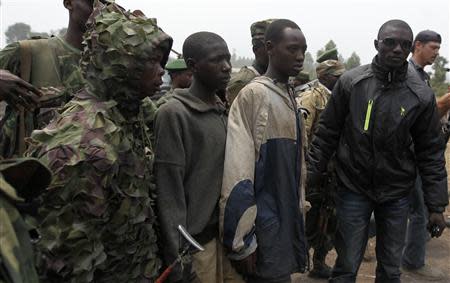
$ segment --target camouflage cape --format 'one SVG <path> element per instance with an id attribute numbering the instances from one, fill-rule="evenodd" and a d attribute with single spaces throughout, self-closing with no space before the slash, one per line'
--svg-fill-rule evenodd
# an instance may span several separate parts
<path id="1" fill-rule="evenodd" d="M 13 160 L 1 160 L 0 163 L 0 268 L 0 282 L 13 283 L 38 283 L 38 276 L 35 269 L 33 250 L 31 245 L 30 232 L 31 228 L 24 219 L 24 212 L 20 212 L 19 208 L 23 208 L 27 205 L 49 184 L 51 175 L 48 169 L 34 159 L 17 159 Z"/>
<path id="2" fill-rule="evenodd" d="M 75 95 L 73 100 L 66 104 L 60 117 L 44 129 L 33 132 L 29 154 L 38 158 L 54 172 L 54 180 L 43 197 L 43 207 L 39 210 L 42 238 L 38 246 L 42 261 L 40 265 L 45 282 L 142 282 L 155 279 L 160 267 L 160 260 L 157 255 L 157 237 L 154 229 L 156 218 L 153 210 L 154 188 L 151 181 L 153 156 L 150 139 L 150 134 L 144 114 L 152 117 L 155 107 L 144 110 L 134 82 L 141 76 L 144 64 L 151 59 L 156 48 L 162 48 L 166 59 L 173 40 L 158 28 L 154 19 L 150 19 L 127 12 L 114 4 L 103 6 L 98 3 L 90 19 L 81 66 L 88 85 L 87 89 Z"/>
<path id="3" fill-rule="evenodd" d="M 42 72 L 49 69 L 57 71 L 57 76 L 60 81 L 58 85 L 54 85 L 46 81 L 41 81 L 31 76 L 30 82 L 42 91 L 44 95 L 50 96 L 50 95 L 58 97 L 52 101 L 53 105 L 61 106 L 71 98 L 70 94 L 80 90 L 83 86 L 83 79 L 78 65 L 80 58 L 81 52 L 74 47 L 69 45 L 63 38 L 57 37 L 53 37 L 48 39 L 30 40 L 31 45 L 38 41 L 42 44 L 47 41 L 48 46 L 52 52 L 52 60 L 46 64 L 38 60 L 39 64 L 33 64 L 30 68 L 36 72 Z M 0 157 L 8 158 L 18 154 L 18 140 L 17 140 L 19 124 L 19 112 L 8 105 L 6 109 L 5 115 L 0 124 L 1 129 L 0 140 Z M 5 69 L 20 77 L 20 45 L 18 41 L 5 47 L 0 53 L 0 69 Z M 29 136 L 33 130 L 49 122 L 55 113 L 48 113 L 38 118 L 38 110 L 34 113 L 25 112 L 25 118 L 26 136 Z"/>

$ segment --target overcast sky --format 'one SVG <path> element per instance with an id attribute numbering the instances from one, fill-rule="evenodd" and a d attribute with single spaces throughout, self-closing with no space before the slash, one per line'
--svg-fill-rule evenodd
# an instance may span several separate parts
<path id="1" fill-rule="evenodd" d="M 337 44 L 338 50 L 346 59 L 354 51 L 360 56 L 363 64 L 370 62 L 375 53 L 373 41 L 381 24 L 388 20 L 395 18 L 405 20 L 412 27 L 414 34 L 425 29 L 435 30 L 442 35 L 441 55 L 449 59 L 450 1 L 446 0 L 282 0 L 271 0 L 224 0 L 218 1 L 208 0 L 116 0 L 119 4 L 131 10 L 140 9 L 148 16 L 157 18 L 159 25 L 174 38 L 174 49 L 181 52 L 183 40 L 192 33 L 203 30 L 215 32 L 225 38 L 231 53 L 234 49 L 239 56 L 252 56 L 249 26 L 255 21 L 267 18 L 286 18 L 295 21 L 302 29 L 306 37 L 309 51 L 315 56 L 317 50 L 321 48 L 331 39 Z M 4 32 L 8 26 L 17 22 L 24 22 L 32 26 L 33 31 L 47 32 L 67 26 L 68 14 L 63 5 L 63 0 L 0 0 L 0 27 L 1 31 L 0 48 L 5 45 Z"/>

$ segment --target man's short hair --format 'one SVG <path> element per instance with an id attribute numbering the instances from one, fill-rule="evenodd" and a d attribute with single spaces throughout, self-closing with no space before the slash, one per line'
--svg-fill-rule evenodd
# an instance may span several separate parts
<path id="1" fill-rule="evenodd" d="M 289 28 L 301 30 L 299 26 L 294 22 L 290 20 L 286 19 L 280 19 L 272 22 L 268 27 L 265 34 L 265 42 L 270 41 L 274 43 L 278 43 L 281 41 L 283 34 L 284 29 Z"/>
<path id="2" fill-rule="evenodd" d="M 406 29 L 410 31 L 411 35 L 413 34 L 411 27 L 410 28 L 409 24 L 402 20 L 396 19 L 392 20 L 390 20 L 384 23 L 380 28 L 378 32 L 377 39 L 380 39 L 380 35 L 382 34 L 387 27 L 401 27 Z"/>
<path id="3" fill-rule="evenodd" d="M 220 42 L 226 43 L 224 39 L 215 33 L 203 31 L 192 34 L 184 41 L 183 46 L 183 53 L 186 60 L 190 58 L 198 60 L 206 56 L 207 48 L 212 44 Z"/>
<path id="4" fill-rule="evenodd" d="M 414 52 L 416 42 L 420 42 L 426 44 L 424 43 L 431 42 L 436 42 L 440 44 L 442 42 L 441 35 L 434 31 L 430 30 L 425 30 L 418 33 L 415 38 L 412 47 L 412 52 Z"/>

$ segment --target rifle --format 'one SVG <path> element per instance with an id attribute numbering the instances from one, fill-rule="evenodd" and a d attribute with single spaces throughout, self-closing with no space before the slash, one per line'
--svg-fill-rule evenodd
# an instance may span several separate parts
<path id="1" fill-rule="evenodd" d="M 182 225 L 178 225 L 177 229 L 182 236 L 187 241 L 182 250 L 179 254 L 176 260 L 169 265 L 164 271 L 157 279 L 155 283 L 163 283 L 167 278 L 170 274 L 175 266 L 180 263 L 181 263 L 183 259 L 187 254 L 191 247 L 199 251 L 204 251 L 204 249 L 187 231 Z"/>
<path id="2" fill-rule="evenodd" d="M 314 203 L 320 203 L 320 205 L 317 219 L 315 222 L 316 227 L 318 228 L 312 237 L 311 237 L 314 242 L 313 246 L 323 246 L 328 245 L 328 239 L 327 235 L 330 229 L 333 229 L 333 223 L 335 204 L 336 178 L 333 173 L 329 172 L 322 177 L 323 182 L 318 187 L 312 188 L 311 192 L 307 194 L 307 200 L 311 202 L 314 206 Z"/>

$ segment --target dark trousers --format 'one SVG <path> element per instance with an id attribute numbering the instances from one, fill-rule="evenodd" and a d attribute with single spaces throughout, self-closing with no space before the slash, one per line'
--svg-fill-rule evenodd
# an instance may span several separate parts
<path id="1" fill-rule="evenodd" d="M 425 265 L 425 256 L 426 244 L 429 233 L 427 229 L 428 217 L 428 213 L 424 201 L 421 178 L 418 175 L 416 182 L 415 187 L 411 195 L 410 211 L 405 248 L 403 254 L 402 265 L 409 269 L 417 269 Z"/>
<path id="2" fill-rule="evenodd" d="M 375 282 L 385 283 L 396 282 L 400 282 L 400 267 L 406 231 L 409 206 L 409 197 L 405 197 L 400 199 L 383 203 L 376 203 L 363 194 L 356 193 L 341 189 L 338 193 L 336 202 L 337 220 L 337 231 L 335 241 L 335 245 L 338 256 L 329 282 L 355 282 L 356 278 L 364 253 L 368 238 L 370 217 L 373 211 L 375 216 L 376 228 L 376 251 L 377 259 L 376 278 Z"/>

